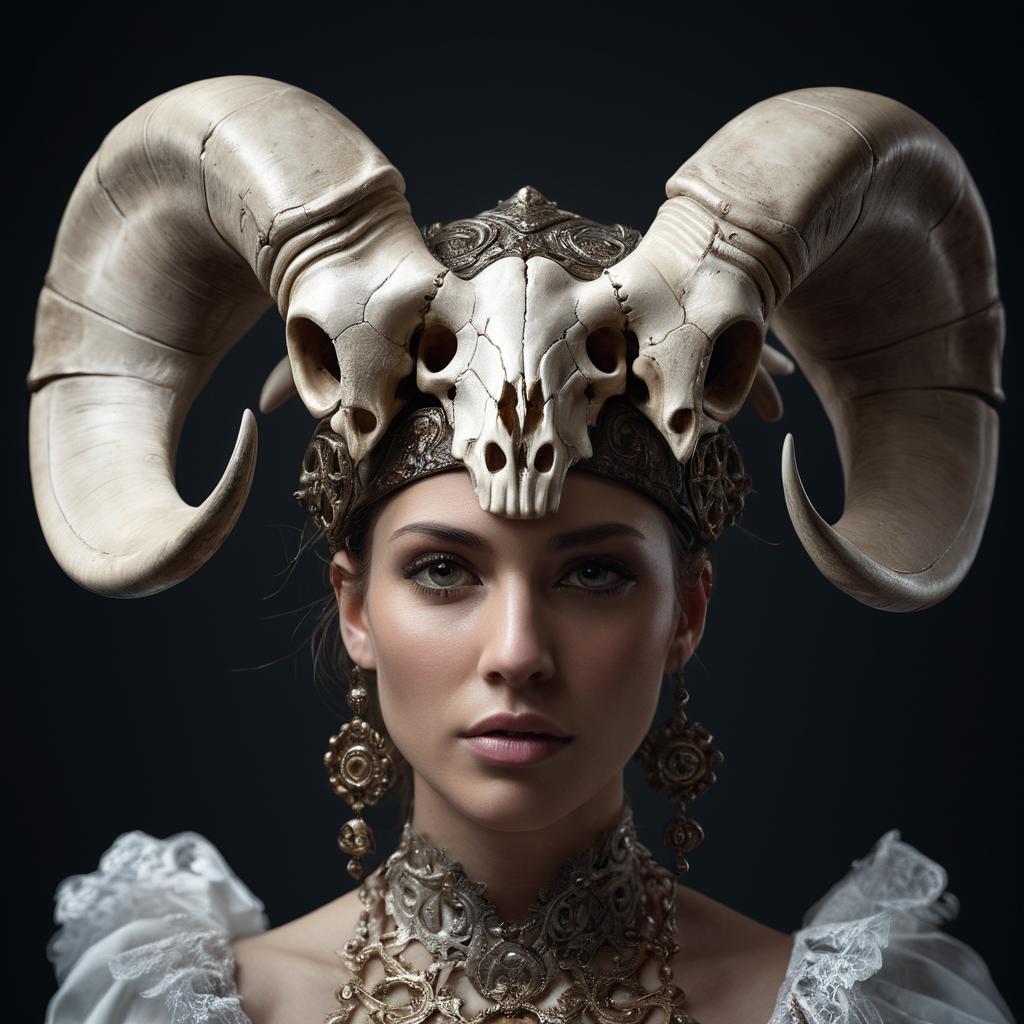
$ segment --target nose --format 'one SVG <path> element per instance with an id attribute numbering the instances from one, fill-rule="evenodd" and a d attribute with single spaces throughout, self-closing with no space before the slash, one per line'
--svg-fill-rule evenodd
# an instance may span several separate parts
<path id="1" fill-rule="evenodd" d="M 484 638 L 479 665 L 480 677 L 489 682 L 519 687 L 546 681 L 554 676 L 555 662 L 543 603 L 532 590 L 529 580 L 517 575 L 506 577 L 494 587 L 487 611 L 483 618 Z"/>

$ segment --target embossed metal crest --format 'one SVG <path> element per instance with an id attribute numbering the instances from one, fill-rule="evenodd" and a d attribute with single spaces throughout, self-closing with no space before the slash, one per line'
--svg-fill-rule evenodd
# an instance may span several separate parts
<path id="1" fill-rule="evenodd" d="M 473 217 L 445 223 L 438 222 L 422 229 L 425 241 L 435 256 L 459 277 L 470 279 L 498 259 L 514 255 L 524 260 L 541 255 L 556 262 L 577 279 L 594 280 L 607 268 L 620 261 L 634 249 L 642 237 L 639 231 L 619 224 L 604 225 L 560 209 L 536 188 L 525 186 L 496 206 Z"/>

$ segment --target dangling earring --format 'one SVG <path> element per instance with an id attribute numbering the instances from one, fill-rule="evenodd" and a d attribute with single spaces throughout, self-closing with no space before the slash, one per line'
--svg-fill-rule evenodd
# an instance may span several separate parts
<path id="1" fill-rule="evenodd" d="M 337 841 L 342 852 L 351 857 L 346 869 L 356 880 L 363 879 L 364 871 L 360 857 L 375 850 L 372 830 L 362 816 L 364 808 L 376 804 L 394 781 L 394 751 L 389 739 L 377 731 L 361 717 L 367 709 L 368 695 L 365 681 L 358 666 L 353 666 L 346 698 L 355 716 L 330 738 L 330 750 L 323 756 L 332 790 L 352 807 L 357 816 L 344 824 L 338 832 Z"/>
<path id="2" fill-rule="evenodd" d="M 690 869 L 686 856 L 705 839 L 701 825 L 684 814 L 686 806 L 716 781 L 713 766 L 724 761 L 723 754 L 713 746 L 711 734 L 699 723 L 689 723 L 683 707 L 690 698 L 683 684 L 682 669 L 676 673 L 676 705 L 673 717 L 648 734 L 634 755 L 644 767 L 647 783 L 678 804 L 677 816 L 665 827 L 664 842 L 676 855 L 676 873 L 680 878 Z"/>

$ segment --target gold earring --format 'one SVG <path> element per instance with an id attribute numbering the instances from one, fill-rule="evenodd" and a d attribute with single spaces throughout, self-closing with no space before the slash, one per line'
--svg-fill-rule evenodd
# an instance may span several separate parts
<path id="1" fill-rule="evenodd" d="M 675 872 L 680 878 L 690 869 L 686 857 L 705 839 L 701 825 L 684 814 L 686 806 L 715 782 L 714 765 L 724 761 L 724 756 L 713 746 L 711 734 L 700 724 L 688 722 L 684 709 L 689 697 L 683 683 L 682 669 L 676 673 L 676 705 L 673 717 L 647 735 L 635 755 L 643 766 L 648 785 L 678 804 L 677 816 L 665 827 L 664 844 L 676 854 Z"/>
<path id="2" fill-rule="evenodd" d="M 376 804 L 395 780 L 394 751 L 389 739 L 373 728 L 362 716 L 367 709 L 368 691 L 359 666 L 353 666 L 346 698 L 355 716 L 330 738 L 330 750 L 323 756 L 332 790 L 352 807 L 357 816 L 345 823 L 338 832 L 337 840 L 341 851 L 350 857 L 347 868 L 350 875 L 358 880 L 363 878 L 364 869 L 360 858 L 375 850 L 372 830 L 362 816 L 364 808 Z"/>

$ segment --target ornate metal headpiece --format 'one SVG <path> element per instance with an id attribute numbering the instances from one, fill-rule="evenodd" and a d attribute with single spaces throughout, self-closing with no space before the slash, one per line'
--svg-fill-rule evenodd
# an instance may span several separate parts
<path id="1" fill-rule="evenodd" d="M 726 428 L 702 438 L 690 462 L 681 465 L 649 421 L 628 399 L 615 395 L 604 404 L 595 427 L 590 432 L 594 455 L 572 468 L 628 485 L 655 501 L 688 540 L 691 549 L 715 539 L 725 527 L 738 520 L 751 485 L 738 450 Z M 364 462 L 354 466 L 343 438 L 331 429 L 329 417 L 321 420 L 307 448 L 295 497 L 326 536 L 332 554 L 342 546 L 359 512 L 406 484 L 441 472 L 467 469 L 451 452 L 452 432 L 440 406 L 426 405 L 405 410 L 396 420 L 382 444 Z"/>
<path id="2" fill-rule="evenodd" d="M 541 255 L 556 262 L 577 279 L 594 280 L 607 268 L 618 262 L 635 249 L 642 237 L 640 231 L 621 225 L 604 225 L 560 209 L 536 188 L 525 186 L 495 207 L 470 218 L 444 223 L 437 222 L 423 229 L 424 238 L 433 254 L 453 272 L 464 279 L 472 278 L 496 260 L 508 256 L 517 256 L 524 260 Z"/>
<path id="3" fill-rule="evenodd" d="M 626 484 L 657 502 L 687 539 L 691 549 L 715 539 L 724 527 L 738 520 L 751 485 L 738 450 L 725 427 L 701 437 L 690 460 L 682 465 L 652 424 L 625 395 L 612 395 L 603 403 L 595 426 L 589 429 L 592 456 L 572 464 L 575 469 Z M 413 403 L 396 416 L 386 436 L 368 457 L 356 464 L 343 437 L 332 429 L 330 416 L 319 422 L 304 456 L 296 498 L 325 533 L 332 553 L 342 545 L 359 512 L 403 485 L 438 472 L 471 468 L 453 454 L 455 436 L 441 405 Z M 562 210 L 536 189 L 526 185 L 494 208 L 471 218 L 423 228 L 423 235 L 434 255 L 461 277 L 470 279 L 497 259 L 545 257 L 580 279 L 592 280 L 635 248 L 641 237 L 639 231 L 620 225 L 603 225 Z"/>

